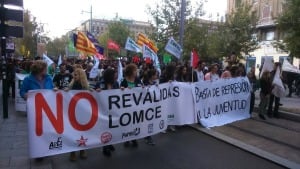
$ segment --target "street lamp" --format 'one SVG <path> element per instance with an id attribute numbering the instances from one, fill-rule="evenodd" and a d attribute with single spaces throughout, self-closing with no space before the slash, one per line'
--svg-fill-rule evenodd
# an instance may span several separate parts
<path id="1" fill-rule="evenodd" d="M 90 13 L 90 22 L 89 29 L 90 33 L 92 33 L 93 35 L 92 28 L 92 6 L 91 4 L 90 11 L 83 11 L 83 9 L 81 13 Z"/>

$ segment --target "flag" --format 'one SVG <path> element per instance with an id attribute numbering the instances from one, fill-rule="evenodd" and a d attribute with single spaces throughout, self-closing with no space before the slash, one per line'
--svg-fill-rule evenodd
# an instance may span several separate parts
<path id="1" fill-rule="evenodd" d="M 195 49 L 193 49 L 191 53 L 191 59 L 190 64 L 192 65 L 190 65 L 192 68 L 196 68 L 198 65 L 199 57 Z"/>
<path id="2" fill-rule="evenodd" d="M 45 54 L 43 54 L 43 61 L 45 61 L 46 62 L 48 67 L 55 62 L 51 59 Z"/>
<path id="3" fill-rule="evenodd" d="M 128 37 L 126 41 L 125 48 L 127 50 L 139 53 L 140 51 L 141 53 L 141 51 L 140 47 L 136 44 L 134 40 L 129 37 Z"/>
<path id="4" fill-rule="evenodd" d="M 96 62 L 92 68 L 89 74 L 89 78 L 91 78 L 92 79 L 97 77 L 98 73 L 98 68 L 100 63 L 99 59 L 95 56 L 94 55 L 94 59 Z"/>
<path id="5" fill-rule="evenodd" d="M 113 50 L 118 51 L 116 52 L 120 52 L 120 46 L 115 42 L 109 39 L 107 43 L 107 48 Z"/>
<path id="6" fill-rule="evenodd" d="M 164 54 L 163 57 L 163 63 L 167 64 L 171 62 L 172 58 L 171 60 L 171 55 L 167 54 Z"/>
<path id="7" fill-rule="evenodd" d="M 280 73 L 281 73 L 279 66 L 278 66 L 275 73 L 274 78 L 272 82 L 273 87 L 272 90 L 272 94 L 273 94 L 277 97 L 284 97 L 285 95 L 285 89 L 282 81 L 280 77 Z"/>
<path id="8" fill-rule="evenodd" d="M 263 73 L 263 72 L 267 71 L 271 72 L 273 70 L 274 66 L 273 61 L 273 57 L 267 56 L 268 57 L 264 57 L 263 60 L 264 60 L 263 63 L 260 75 L 261 78 L 261 76 Z"/>
<path id="9" fill-rule="evenodd" d="M 140 60 L 139 56 L 135 55 L 135 57 L 134 55 L 132 59 L 133 63 L 139 63 L 140 61 Z"/>
<path id="10" fill-rule="evenodd" d="M 144 46 L 142 45 L 146 45 L 147 46 L 156 53 L 157 53 L 158 49 L 154 43 L 153 41 L 152 41 L 143 34 L 141 33 L 139 33 L 138 36 L 137 41 L 137 45 L 138 45 L 142 47 Z"/>
<path id="11" fill-rule="evenodd" d="M 157 55 L 152 49 L 145 45 L 143 45 L 143 58 L 149 58 L 153 60 L 156 60 L 154 59 L 158 56 Z"/>
<path id="12" fill-rule="evenodd" d="M 182 51 L 182 48 L 173 38 L 172 36 L 171 38 L 169 38 L 168 42 L 165 48 L 165 50 L 179 59 L 180 59 Z"/>
<path id="13" fill-rule="evenodd" d="M 102 55 L 104 54 L 104 47 L 100 46 L 99 42 L 98 41 L 94 36 L 95 35 L 93 35 L 89 32 L 87 32 L 87 36 L 88 38 L 94 45 L 97 50 L 98 53 Z"/>
<path id="14" fill-rule="evenodd" d="M 300 70 L 295 66 L 294 66 L 290 63 L 289 62 L 287 59 L 284 59 L 282 66 L 282 71 L 291 72 L 295 73 L 300 74 Z"/>
<path id="15" fill-rule="evenodd" d="M 94 45 L 88 38 L 84 33 L 79 31 L 77 35 L 76 44 L 75 48 L 81 52 L 88 54 L 95 55 L 97 52 L 97 50 Z"/>
<path id="16" fill-rule="evenodd" d="M 57 64 L 59 67 L 62 63 L 62 56 L 60 55 L 58 60 L 58 64 Z"/>
<path id="17" fill-rule="evenodd" d="M 123 79 L 123 69 L 120 59 L 118 61 L 118 76 L 117 80 L 119 84 L 120 85 Z"/>

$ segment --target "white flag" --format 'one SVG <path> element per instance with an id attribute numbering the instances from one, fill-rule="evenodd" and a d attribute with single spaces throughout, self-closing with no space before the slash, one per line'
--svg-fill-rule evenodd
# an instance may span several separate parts
<path id="1" fill-rule="evenodd" d="M 96 78 L 98 74 L 98 70 L 99 64 L 100 62 L 98 58 L 94 56 L 94 59 L 96 62 L 91 70 L 89 74 L 89 78 L 92 78 L 90 79 Z"/>
<path id="2" fill-rule="evenodd" d="M 118 65 L 118 76 L 117 80 L 119 84 L 120 85 L 123 79 L 123 68 L 120 60 L 119 58 Z"/>
<path id="3" fill-rule="evenodd" d="M 147 58 L 147 57 L 152 59 L 154 61 L 157 57 L 157 55 L 152 49 L 145 45 L 143 45 L 143 58 Z"/>
<path id="4" fill-rule="evenodd" d="M 128 37 L 125 45 L 125 49 L 130 51 L 137 52 L 137 53 L 141 52 L 141 51 L 140 47 L 136 44 L 134 40 L 129 37 Z"/>
<path id="5" fill-rule="evenodd" d="M 52 63 L 53 65 L 54 61 L 50 59 L 47 55 L 43 54 L 43 59 L 47 64 L 48 68 Z"/>
<path id="6" fill-rule="evenodd" d="M 58 61 L 58 65 L 59 67 L 62 63 L 62 56 L 60 54 Z"/>
<path id="7" fill-rule="evenodd" d="M 295 66 L 294 66 L 290 63 L 289 63 L 287 59 L 284 59 L 282 66 L 282 71 L 291 72 L 300 74 L 300 70 Z"/>
<path id="8" fill-rule="evenodd" d="M 174 37 L 171 37 L 168 42 L 165 48 L 165 50 L 179 59 L 180 59 L 182 51 L 182 47 L 172 38 Z"/>

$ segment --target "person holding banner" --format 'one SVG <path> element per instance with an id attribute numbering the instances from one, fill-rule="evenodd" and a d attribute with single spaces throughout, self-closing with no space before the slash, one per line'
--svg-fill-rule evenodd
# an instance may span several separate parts
<path id="1" fill-rule="evenodd" d="M 276 96 L 275 95 L 272 91 L 271 93 L 268 107 L 268 117 L 272 117 L 279 118 L 279 114 L 278 111 L 280 103 L 280 97 Z M 272 88 L 271 86 L 272 90 L 275 86 L 276 85 L 272 82 L 274 82 L 274 78 L 279 78 L 280 81 L 282 79 L 279 77 L 275 77 L 275 74 L 277 70 L 278 67 L 280 72 L 281 72 L 281 70 L 280 63 L 278 62 L 275 63 L 274 64 L 274 68 L 271 73 L 271 78 Z M 273 103 L 275 104 L 273 110 Z"/>
<path id="2" fill-rule="evenodd" d="M 189 78 L 187 71 L 187 67 L 185 66 L 180 66 L 178 70 L 177 71 L 176 78 L 175 80 L 179 82 L 187 82 L 189 81 L 188 76 Z"/>
<path id="3" fill-rule="evenodd" d="M 268 105 L 271 93 L 271 89 L 272 87 L 270 73 L 268 70 L 265 70 L 262 74 L 261 78 L 260 79 L 260 85 L 261 89 L 260 94 L 259 113 L 259 117 L 264 120 L 266 120 L 264 115 L 265 115 L 267 110 L 266 110 Z"/>
<path id="4" fill-rule="evenodd" d="M 142 80 L 143 85 L 145 86 L 158 85 L 156 81 L 158 79 L 158 75 L 159 75 L 158 71 L 154 69 L 151 69 L 149 70 L 145 72 L 144 72 Z M 155 142 L 154 142 L 152 137 L 151 136 L 147 136 L 146 138 L 145 136 L 146 143 L 149 145 L 155 145 Z"/>
<path id="5" fill-rule="evenodd" d="M 175 80 L 175 77 L 176 67 L 174 63 L 172 64 L 167 65 L 164 71 L 164 72 L 161 77 L 160 82 L 161 83 L 169 83 Z M 168 125 L 168 126 L 167 130 L 170 130 L 174 132 L 176 131 L 176 129 L 174 125 Z M 166 133 L 167 131 L 163 131 L 163 133 Z"/>
<path id="6" fill-rule="evenodd" d="M 44 89 L 53 89 L 54 87 L 51 76 L 47 74 L 47 63 L 41 60 L 35 60 L 30 67 L 30 75 L 24 78 L 23 82 L 20 89 L 20 96 L 26 100 L 27 100 L 29 90 Z M 42 158 L 37 158 L 34 160 L 38 161 L 42 161 L 44 159 Z"/>
<path id="7" fill-rule="evenodd" d="M 69 87 L 65 89 L 65 91 L 72 90 L 90 90 L 88 81 L 86 75 L 85 71 L 83 70 L 84 69 L 78 68 L 74 70 L 73 74 L 73 78 L 69 85 Z M 87 155 L 85 150 L 80 150 L 79 155 L 80 153 L 80 158 L 85 159 L 87 158 Z M 76 161 L 76 154 L 74 151 L 70 153 L 70 161 Z"/>
<path id="8" fill-rule="evenodd" d="M 47 63 L 41 60 L 37 60 L 33 62 L 30 68 L 30 75 L 25 78 L 22 84 L 20 91 L 20 96 L 26 100 L 27 100 L 28 92 L 29 90 L 42 89 L 53 89 L 54 87 L 51 76 L 47 74 Z"/>
<path id="9" fill-rule="evenodd" d="M 102 90 L 119 89 L 119 84 L 116 79 L 117 79 L 117 74 L 115 70 L 111 68 L 107 68 L 103 73 L 103 81 L 101 81 L 97 82 L 95 86 L 95 90 L 99 92 Z M 103 154 L 108 157 L 112 156 L 111 155 L 111 151 L 115 151 L 115 149 L 113 145 L 107 145 L 103 147 Z"/>
<path id="10" fill-rule="evenodd" d="M 216 64 L 212 64 L 210 67 L 210 71 L 204 75 L 206 76 L 204 77 L 205 81 L 215 81 L 219 79 L 218 69 L 218 65 Z"/>
<path id="11" fill-rule="evenodd" d="M 138 70 L 136 65 L 132 63 L 131 63 L 127 65 L 126 65 L 124 73 L 124 78 L 120 85 L 121 89 L 124 90 L 124 88 L 131 88 L 138 87 L 142 87 L 142 83 L 140 79 L 138 78 L 137 77 L 137 70 Z M 132 140 L 131 142 L 133 147 L 137 147 L 138 145 L 137 140 Z M 127 140 L 124 144 L 125 148 L 126 147 L 130 146 L 130 142 L 128 141 Z"/>
<path id="12" fill-rule="evenodd" d="M 204 76 L 206 72 L 204 71 L 205 63 L 203 61 L 199 61 L 197 65 L 197 69 L 195 71 L 197 75 L 197 78 L 192 81 L 198 82 L 199 81 L 204 81 Z"/>
<path id="13" fill-rule="evenodd" d="M 66 65 L 64 64 L 60 64 L 59 67 L 59 72 L 57 75 L 56 73 L 53 79 L 53 82 L 55 86 L 55 88 L 60 89 L 60 90 L 63 89 L 67 88 L 73 77 L 72 76 L 70 73 L 66 72 Z"/>

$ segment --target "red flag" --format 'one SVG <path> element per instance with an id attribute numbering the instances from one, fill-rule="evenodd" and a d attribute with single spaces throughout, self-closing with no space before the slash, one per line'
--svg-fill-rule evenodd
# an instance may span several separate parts
<path id="1" fill-rule="evenodd" d="M 195 49 L 193 49 L 191 53 L 191 66 L 192 68 L 196 68 L 199 60 L 199 57 Z"/>
<path id="2" fill-rule="evenodd" d="M 120 46 L 115 42 L 111 40 L 108 40 L 107 48 L 113 50 L 118 51 L 116 52 L 120 52 Z"/>

